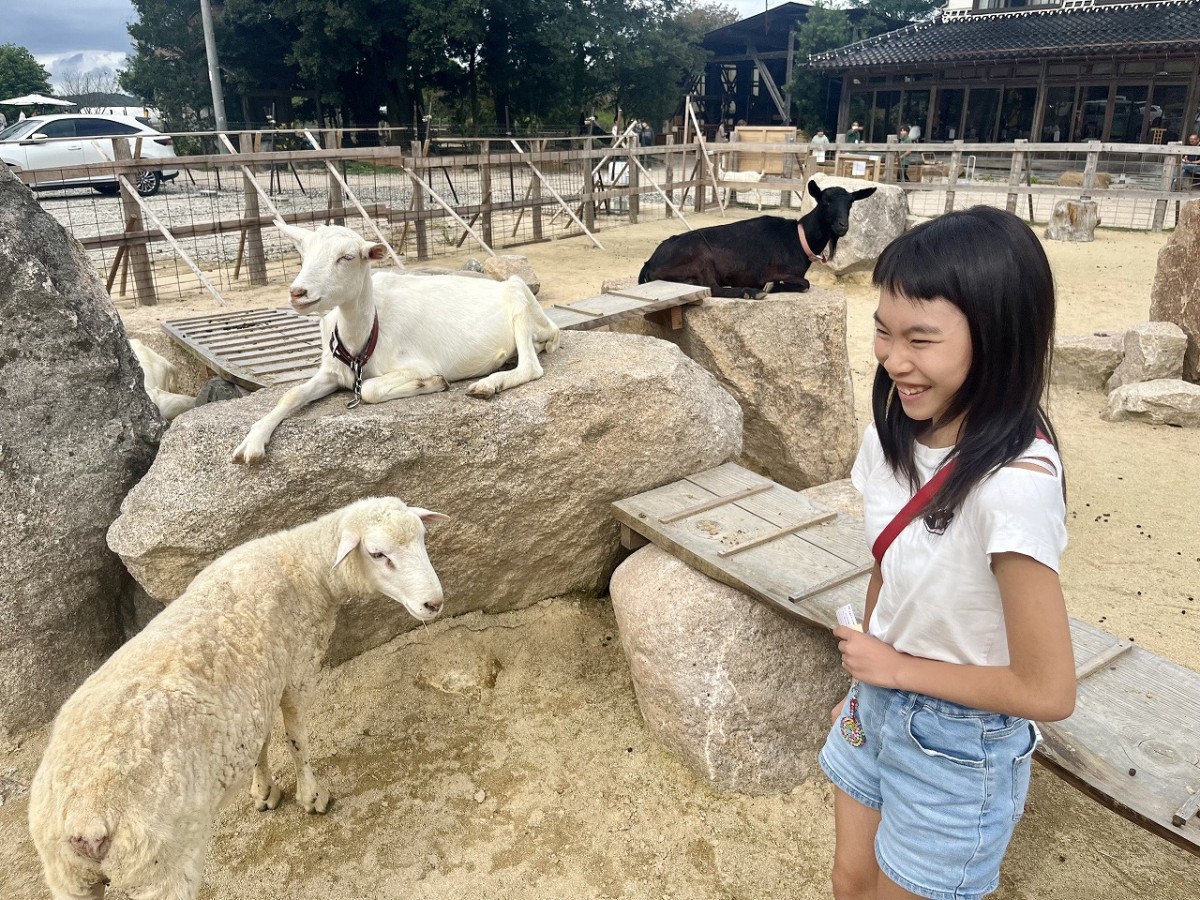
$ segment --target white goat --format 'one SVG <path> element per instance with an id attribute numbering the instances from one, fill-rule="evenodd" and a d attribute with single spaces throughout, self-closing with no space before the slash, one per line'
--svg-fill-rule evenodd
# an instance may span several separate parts
<path id="1" fill-rule="evenodd" d="M 561 337 L 525 283 L 515 276 L 501 282 L 451 275 L 413 275 L 388 271 L 370 272 L 371 261 L 385 258 L 386 249 L 341 226 L 319 226 L 313 231 L 275 220 L 275 225 L 297 245 L 303 264 L 291 287 L 291 305 L 298 313 L 322 313 L 323 352 L 319 369 L 310 380 L 287 391 L 272 411 L 255 423 L 232 457 L 250 464 L 262 459 L 272 434 L 281 421 L 309 403 L 343 387 L 356 391 L 348 406 L 355 406 L 360 398 L 369 404 L 445 390 L 450 382 L 487 375 L 468 389 L 470 396 L 486 398 L 544 375 L 536 353 L 556 351 Z M 510 371 L 496 370 L 515 353 L 518 365 Z"/>
<path id="2" fill-rule="evenodd" d="M 727 204 L 729 200 L 729 194 L 744 191 L 752 190 L 756 195 L 758 206 L 758 211 L 762 211 L 762 197 L 758 185 L 765 174 L 765 170 L 758 172 L 727 172 L 718 163 L 717 172 L 718 183 L 727 188 Z M 753 185 L 753 187 L 743 188 L 735 186 L 740 184 Z"/>
<path id="3" fill-rule="evenodd" d="M 144 390 L 157 407 L 165 420 L 171 421 L 182 413 L 195 407 L 196 398 L 174 392 L 177 369 L 175 365 L 138 339 L 130 337 L 128 342 L 143 370 L 143 382 Z"/>
<path id="4" fill-rule="evenodd" d="M 198 890 L 213 821 L 222 802 L 250 777 L 250 793 L 259 811 L 277 808 L 281 796 L 267 767 L 267 748 L 276 708 L 281 708 L 297 776 L 297 798 L 307 812 L 325 813 L 330 797 L 312 775 L 303 710 L 334 628 L 338 606 L 347 598 L 383 595 L 397 601 L 421 622 L 433 619 L 442 608 L 444 594 L 424 548 L 424 524 L 447 517 L 390 498 L 370 498 L 291 529 L 254 540 L 229 551 L 197 575 L 188 588 L 87 680 L 58 712 L 45 754 L 30 789 L 29 825 L 54 900 L 103 897 L 106 882 L 129 891 L 140 900 L 191 900 Z"/>

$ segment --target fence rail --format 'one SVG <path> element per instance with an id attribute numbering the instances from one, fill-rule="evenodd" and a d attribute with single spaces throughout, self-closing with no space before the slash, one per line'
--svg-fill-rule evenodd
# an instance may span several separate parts
<path id="1" fill-rule="evenodd" d="M 207 289 L 213 293 L 286 280 L 285 259 L 294 249 L 270 227 L 275 217 L 297 224 L 343 223 L 389 246 L 396 259 L 424 263 L 472 248 L 483 254 L 565 236 L 586 235 L 601 247 L 603 230 L 647 216 L 681 218 L 725 201 L 748 186 L 717 181 L 717 169 L 773 171 L 756 186 L 766 206 L 797 209 L 804 200 L 806 180 L 818 172 L 876 179 L 903 187 L 913 213 L 929 216 L 978 203 L 1005 207 L 1033 221 L 1048 221 L 1055 200 L 1087 198 L 1097 201 L 1104 225 L 1157 230 L 1174 226 L 1179 203 L 1195 196 L 1200 179 L 1182 172 L 1182 157 L 1195 149 L 1177 145 L 1081 144 L 829 144 L 819 158 L 808 144 L 752 142 L 665 144 L 650 147 L 577 137 L 431 139 L 405 148 L 382 139 L 374 146 L 341 147 L 338 132 L 237 133 L 238 147 L 170 159 L 164 170 L 179 173 L 153 197 L 139 197 L 132 184 L 147 161 L 133 158 L 125 140 L 112 140 L 111 163 L 19 174 L 32 187 L 69 178 L 124 182 L 118 197 L 97 195 L 88 187 L 39 193 L 42 204 L 80 240 L 117 297 L 132 291 L 137 304 L 154 304 L 163 296 Z M 188 135 L 190 145 L 216 149 L 221 144 Z"/>

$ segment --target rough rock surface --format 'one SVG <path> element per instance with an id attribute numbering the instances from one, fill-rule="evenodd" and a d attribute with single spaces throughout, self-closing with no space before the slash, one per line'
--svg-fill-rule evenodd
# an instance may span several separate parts
<path id="1" fill-rule="evenodd" d="M 846 235 L 839 239 L 836 252 L 826 265 L 838 275 L 856 271 L 870 271 L 882 250 L 893 240 L 905 231 L 908 223 L 908 203 L 903 189 L 897 186 L 856 179 L 817 174 L 812 178 L 820 188 L 841 187 L 851 192 L 873 186 L 877 188 L 873 195 L 855 203 L 851 209 L 849 229 Z M 804 215 L 814 207 L 815 202 L 806 190 L 801 210 Z"/>
<path id="2" fill-rule="evenodd" d="M 1124 385 L 1110 392 L 1107 408 L 1101 413 L 1101 418 L 1111 422 L 1134 419 L 1152 423 L 1188 427 L 1200 427 L 1200 386 L 1178 379 L 1161 379 Z"/>
<path id="3" fill-rule="evenodd" d="M 1095 229 L 1100 223 L 1098 202 L 1090 200 L 1078 200 L 1060 199 L 1055 202 L 1050 220 L 1044 232 L 1045 239 L 1073 242 L 1090 242 L 1094 240 Z"/>
<path id="4" fill-rule="evenodd" d="M 821 773 L 815 758 L 829 730 L 829 711 L 849 687 L 834 640 L 825 630 L 784 618 L 750 596 L 707 577 L 655 545 L 647 545 L 627 558 L 613 574 L 610 591 L 623 649 L 628 660 L 640 710 L 650 732 L 698 774 L 723 789 L 749 793 L 785 792 Z M 850 515 L 862 515 L 858 494 L 846 480 L 807 493 L 815 500 Z"/>
<path id="5" fill-rule="evenodd" d="M 846 477 L 857 451 L 858 430 L 855 424 L 852 383 L 847 353 L 845 298 L 838 292 L 815 287 L 802 294 L 774 293 L 757 300 L 713 298 L 684 308 L 682 330 L 673 331 L 638 318 L 618 323 L 620 329 L 650 334 L 676 343 L 685 353 L 715 375 L 743 407 L 744 439 L 739 463 L 796 490 Z"/>
<path id="6" fill-rule="evenodd" d="M 0 732 L 15 733 L 48 720 L 64 700 L 117 647 L 121 639 L 121 597 L 131 582 L 117 557 L 105 546 L 105 531 L 116 516 L 122 497 L 150 465 L 163 422 L 142 389 L 142 374 L 106 292 L 85 252 L 4 167 L 0 167 L 0 348 L 4 377 L 0 390 L 0 558 Z"/>
<path id="7" fill-rule="evenodd" d="M 487 259 L 483 264 L 483 273 L 501 282 L 514 275 L 518 276 L 526 283 L 533 294 L 538 294 L 541 284 L 540 279 L 525 256 L 517 255 L 500 255 Z"/>
<path id="8" fill-rule="evenodd" d="M 1179 326 L 1169 322 L 1146 322 L 1132 326 L 1124 333 L 1123 358 L 1106 384 L 1108 391 L 1127 384 L 1163 379 L 1179 378 L 1182 374 L 1187 338 Z"/>
<path id="9" fill-rule="evenodd" d="M 1187 347 L 1184 358 L 1183 379 L 1200 384 L 1200 199 L 1181 204 L 1177 226 L 1159 252 L 1151 294 L 1150 320 L 1171 322 L 1180 327 L 1187 337 Z"/>
<path id="10" fill-rule="evenodd" d="M 346 410 L 344 391 L 316 403 L 278 427 L 262 466 L 249 468 L 228 460 L 251 424 L 275 405 L 281 390 L 263 390 L 247 398 L 199 407 L 173 422 L 151 471 L 128 496 L 108 540 L 151 596 L 164 601 L 177 597 L 196 572 L 226 550 L 256 536 L 306 521 L 361 497 L 384 494 L 448 514 L 452 520 L 429 530 L 428 553 L 443 582 L 450 615 L 481 609 L 495 612 L 527 606 L 549 596 L 599 596 L 618 558 L 618 527 L 610 515 L 609 503 L 727 461 L 740 450 L 741 411 L 713 377 L 665 342 L 625 335 L 566 332 L 559 352 L 542 358 L 546 376 L 484 402 L 467 396 L 462 382 L 446 392 Z M 338 662 L 416 626 L 397 603 L 353 601 L 344 607 L 329 657 Z"/>
<path id="11" fill-rule="evenodd" d="M 1124 354 L 1124 333 L 1111 333 L 1097 332 L 1089 335 L 1065 335 L 1056 337 L 1053 358 L 1052 381 L 1056 384 L 1092 390 L 1102 390 L 1121 361 Z"/>

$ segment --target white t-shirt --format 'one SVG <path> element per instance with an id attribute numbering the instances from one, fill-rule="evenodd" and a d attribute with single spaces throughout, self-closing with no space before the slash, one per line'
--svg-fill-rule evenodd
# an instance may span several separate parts
<path id="1" fill-rule="evenodd" d="M 1067 542 L 1061 461 L 1052 444 L 1037 438 L 1022 456 L 1034 463 L 1049 459 L 1056 474 L 1008 466 L 987 477 L 970 492 L 941 536 L 931 533 L 920 516 L 912 521 L 896 538 L 882 561 L 883 586 L 869 624 L 869 633 L 903 652 L 921 657 L 963 664 L 1003 666 L 1010 662 L 999 586 L 990 568 L 991 553 L 1021 552 L 1056 571 Z M 863 494 L 866 537 L 870 546 L 912 496 L 906 480 L 894 474 L 885 460 L 874 423 L 867 428 L 852 473 L 852 483 Z M 922 485 L 928 480 L 951 448 L 933 449 L 915 443 L 915 458 Z"/>

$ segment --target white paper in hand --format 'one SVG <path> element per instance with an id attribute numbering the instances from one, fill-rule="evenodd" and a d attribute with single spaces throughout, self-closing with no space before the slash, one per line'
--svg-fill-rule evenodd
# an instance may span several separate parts
<path id="1" fill-rule="evenodd" d="M 847 604 L 838 608 L 836 614 L 839 625 L 855 628 L 861 631 L 861 627 L 857 621 L 853 608 L 851 604 Z"/>

